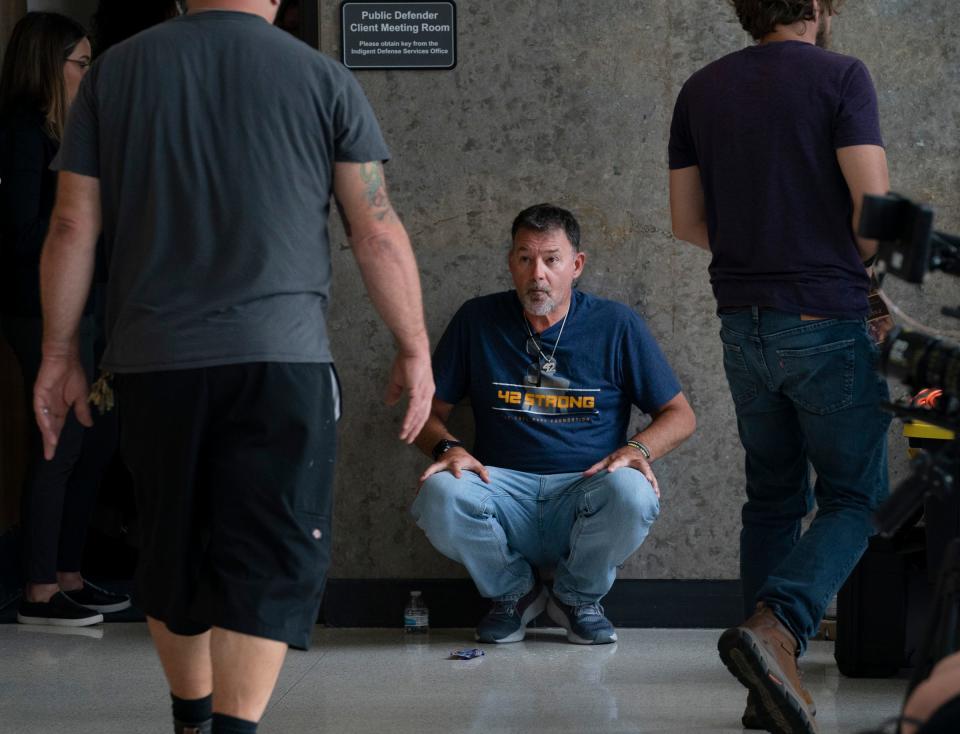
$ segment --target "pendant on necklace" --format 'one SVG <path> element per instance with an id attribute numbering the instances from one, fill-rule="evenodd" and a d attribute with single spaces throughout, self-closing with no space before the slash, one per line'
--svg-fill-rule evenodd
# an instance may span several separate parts
<path id="1" fill-rule="evenodd" d="M 557 368 L 557 363 L 555 359 L 551 358 L 547 358 L 544 362 L 541 368 L 542 372 L 546 374 L 551 375 L 555 373 Z"/>

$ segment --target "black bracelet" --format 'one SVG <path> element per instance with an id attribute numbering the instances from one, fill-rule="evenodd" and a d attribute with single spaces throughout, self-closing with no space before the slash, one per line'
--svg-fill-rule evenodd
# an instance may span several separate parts
<path id="1" fill-rule="evenodd" d="M 651 461 L 652 454 L 649 448 L 644 444 L 638 441 L 634 440 L 630 440 L 626 442 L 626 445 L 630 446 L 639 450 L 647 461 Z"/>
<path id="2" fill-rule="evenodd" d="M 434 461 L 438 461 L 440 457 L 452 448 L 464 446 L 462 442 L 456 440 L 446 439 L 442 439 L 433 447 L 432 454 Z"/>

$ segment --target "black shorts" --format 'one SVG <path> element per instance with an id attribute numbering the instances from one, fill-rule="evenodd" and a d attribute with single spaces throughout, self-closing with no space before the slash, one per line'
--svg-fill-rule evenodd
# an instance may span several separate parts
<path id="1" fill-rule="evenodd" d="M 119 375 L 116 380 L 121 422 L 121 453 L 134 478 L 141 545 L 135 599 L 146 614 L 163 622 L 176 634 L 198 634 L 213 626 L 306 648 L 317 616 L 329 562 L 338 393 L 335 374 L 331 364 L 252 363 L 183 370 Z"/>

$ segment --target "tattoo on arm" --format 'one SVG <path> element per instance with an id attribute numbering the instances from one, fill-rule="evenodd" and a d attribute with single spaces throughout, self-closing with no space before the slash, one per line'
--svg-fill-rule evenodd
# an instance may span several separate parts
<path id="1" fill-rule="evenodd" d="M 360 170 L 360 176 L 366 187 L 366 197 L 368 205 L 374 210 L 373 214 L 379 221 L 383 221 L 390 213 L 391 208 L 385 187 L 382 171 L 382 165 L 378 162 L 361 163 Z"/>

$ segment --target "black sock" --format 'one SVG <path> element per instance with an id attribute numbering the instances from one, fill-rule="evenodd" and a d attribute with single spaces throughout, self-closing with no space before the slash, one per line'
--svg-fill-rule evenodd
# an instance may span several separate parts
<path id="1" fill-rule="evenodd" d="M 179 698 L 171 693 L 173 716 L 176 721 L 183 724 L 194 725 L 203 723 L 211 719 L 212 713 L 212 695 L 197 699 L 188 700 Z"/>
<path id="2" fill-rule="evenodd" d="M 213 734 L 256 734 L 258 723 L 235 718 L 224 714 L 213 713 Z"/>

